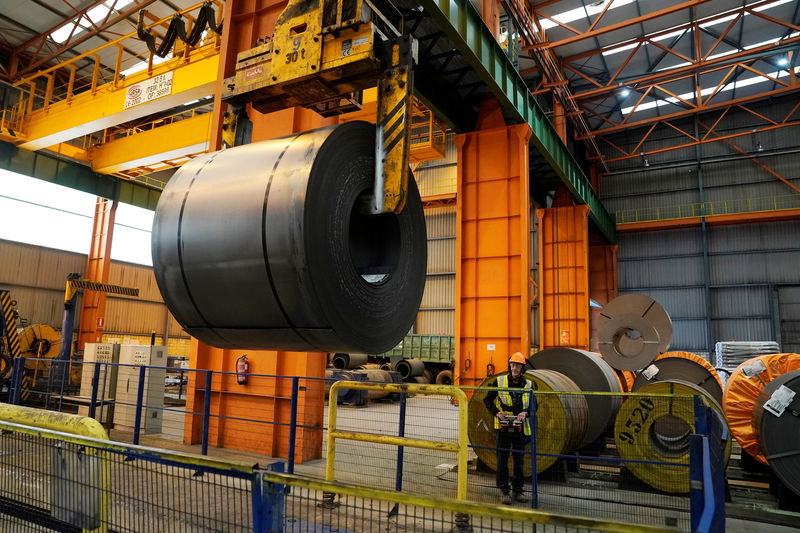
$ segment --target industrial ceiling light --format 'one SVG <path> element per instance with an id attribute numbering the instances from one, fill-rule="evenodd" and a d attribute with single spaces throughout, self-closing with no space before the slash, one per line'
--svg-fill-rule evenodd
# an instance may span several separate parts
<path id="1" fill-rule="evenodd" d="M 628 97 L 630 94 L 630 89 L 629 89 L 626 87 L 620 91 L 620 95 L 624 98 Z"/>
<path id="2" fill-rule="evenodd" d="M 640 152 L 640 156 L 642 157 L 644 167 L 648 167 L 650 166 L 649 161 L 646 157 L 644 152 Z"/>
<path id="3" fill-rule="evenodd" d="M 781 57 L 777 62 L 778 66 L 784 67 L 788 65 L 789 63 L 789 61 L 787 57 Z"/>
<path id="4" fill-rule="evenodd" d="M 757 142 L 756 149 L 758 152 L 762 152 L 763 151 L 763 147 L 761 143 L 759 142 Z"/>

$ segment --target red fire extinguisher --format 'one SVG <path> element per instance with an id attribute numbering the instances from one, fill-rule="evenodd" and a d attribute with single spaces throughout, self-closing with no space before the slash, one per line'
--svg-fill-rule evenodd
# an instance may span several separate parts
<path id="1" fill-rule="evenodd" d="M 236 364 L 237 379 L 237 383 L 241 385 L 247 384 L 248 380 L 249 366 L 246 355 L 243 355 L 237 359 Z"/>

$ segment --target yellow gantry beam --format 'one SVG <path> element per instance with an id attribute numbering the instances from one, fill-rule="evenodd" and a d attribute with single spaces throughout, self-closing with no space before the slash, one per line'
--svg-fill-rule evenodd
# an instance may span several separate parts
<path id="1" fill-rule="evenodd" d="M 122 138 L 104 143 L 90 150 L 89 155 L 93 171 L 105 174 L 111 174 L 139 167 L 147 167 L 163 161 L 167 161 L 207 151 L 209 144 L 212 113 L 205 113 Z"/>
<path id="2" fill-rule="evenodd" d="M 22 131 L 27 141 L 19 145 L 23 149 L 36 150 L 47 147 L 156 113 L 162 112 L 189 102 L 212 94 L 217 75 L 219 50 L 213 43 L 194 50 L 188 57 L 179 57 L 155 66 L 149 74 L 146 70 L 132 75 L 115 84 L 109 83 L 99 87 L 94 92 L 88 90 L 73 97 L 71 101 L 64 100 L 32 112 L 23 119 Z M 170 91 L 163 96 L 126 108 L 126 102 L 132 103 L 137 95 L 146 95 L 166 88 Z M 152 80 L 161 75 L 162 85 L 154 89 Z"/>

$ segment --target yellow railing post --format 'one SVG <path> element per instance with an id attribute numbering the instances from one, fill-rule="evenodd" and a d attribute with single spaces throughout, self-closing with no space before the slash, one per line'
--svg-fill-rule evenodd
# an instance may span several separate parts
<path id="1" fill-rule="evenodd" d="M 457 500 L 466 501 L 467 488 L 468 435 L 467 431 L 468 415 L 468 401 L 466 395 L 460 388 L 450 385 L 434 385 L 379 383 L 369 383 L 350 381 L 338 381 L 333 383 L 329 392 L 328 426 L 326 460 L 326 481 L 334 481 L 335 443 L 336 438 L 390 445 L 405 446 L 442 451 L 449 451 L 457 453 Z M 459 411 L 458 443 L 454 444 L 445 442 L 344 431 L 336 429 L 336 417 L 338 390 L 342 388 L 361 390 L 378 390 L 390 392 L 456 397 Z"/>

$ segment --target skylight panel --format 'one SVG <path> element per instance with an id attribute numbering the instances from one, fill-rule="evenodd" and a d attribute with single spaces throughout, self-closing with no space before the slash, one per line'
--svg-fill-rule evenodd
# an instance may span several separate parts
<path id="1" fill-rule="evenodd" d="M 591 16 L 601 13 L 605 8 L 608 0 L 602 2 L 598 2 L 594 4 L 569 10 L 552 16 L 552 18 L 564 24 L 568 24 L 577 20 L 585 19 L 587 15 Z M 615 0 L 608 9 L 609 11 L 635 2 L 637 0 Z M 550 29 L 559 25 L 548 18 L 540 18 L 539 21 L 543 29 Z"/>

